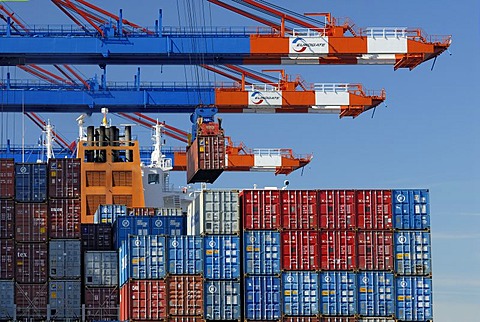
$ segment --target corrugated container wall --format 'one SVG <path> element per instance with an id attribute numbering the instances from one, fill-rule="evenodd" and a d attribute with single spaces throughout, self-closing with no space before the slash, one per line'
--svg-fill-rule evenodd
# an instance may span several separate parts
<path id="1" fill-rule="evenodd" d="M 49 227 L 49 238 L 80 238 L 80 232 L 81 210 L 80 211 L 81 204 L 79 199 L 50 199 L 48 203 Z"/>
<path id="2" fill-rule="evenodd" d="M 15 234 L 15 204 L 13 200 L 8 200 L 0 199 L 0 238 L 14 238 Z"/>
<path id="3" fill-rule="evenodd" d="M 355 198 L 355 191 L 351 190 L 319 190 L 320 214 L 320 229 L 352 229 L 356 227 Z"/>
<path id="4" fill-rule="evenodd" d="M 156 208 L 152 207 L 127 207 L 127 211 L 126 215 L 131 216 L 140 216 L 144 217 L 145 216 L 156 216 L 157 210 Z"/>
<path id="5" fill-rule="evenodd" d="M 202 317 L 184 316 L 178 316 L 174 317 L 169 317 L 167 320 L 167 322 L 204 322 L 204 320 Z"/>
<path id="6" fill-rule="evenodd" d="M 15 168 L 14 159 L 0 159 L 0 198 L 10 199 L 15 197 Z"/>
<path id="7" fill-rule="evenodd" d="M 281 270 L 281 265 L 280 261 L 281 255 L 281 246 L 280 233 L 277 231 L 245 231 L 243 240 L 244 250 L 243 256 L 244 258 L 244 270 L 245 274 L 266 275 L 271 275 L 280 274 Z"/>
<path id="8" fill-rule="evenodd" d="M 205 302 L 205 320 L 212 320 L 226 321 L 231 320 L 240 320 L 241 310 L 242 307 L 240 297 L 241 289 L 240 282 L 228 281 L 206 281 L 204 286 Z"/>
<path id="9" fill-rule="evenodd" d="M 88 321 L 104 321 L 117 320 L 119 313 L 119 291 L 117 287 L 100 287 L 90 288 L 86 287 L 84 293 L 85 315 Z"/>
<path id="10" fill-rule="evenodd" d="M 392 273 L 382 272 L 362 272 L 357 274 L 358 304 L 358 314 L 362 316 L 369 316 L 376 317 L 384 316 L 386 317 L 394 315 L 394 303 L 395 299 L 394 288 L 395 288 L 394 281 L 394 276 Z"/>
<path id="11" fill-rule="evenodd" d="M 397 277 L 396 282 L 396 319 L 404 321 L 427 321 L 431 320 L 433 316 L 432 307 L 432 279 L 425 277 Z"/>
<path id="12" fill-rule="evenodd" d="M 56 279 L 75 279 L 81 277 L 81 242 L 78 240 L 51 240 L 49 244 L 50 272 L 49 277 Z"/>
<path id="13" fill-rule="evenodd" d="M 191 230 L 194 235 L 203 235 L 240 234 L 239 192 L 236 190 L 202 190 L 196 198 L 190 207 L 190 216 L 194 218 L 192 224 L 193 228 Z"/>
<path id="14" fill-rule="evenodd" d="M 229 279 L 236 279 L 240 278 L 241 253 L 240 242 L 240 238 L 236 236 L 222 235 L 212 236 L 205 236 L 204 243 L 205 256 L 204 257 L 204 277 L 208 279 L 222 280 Z"/>
<path id="15" fill-rule="evenodd" d="M 81 193 L 81 164 L 80 159 L 72 158 L 66 158 L 62 159 L 49 159 L 48 163 L 49 175 L 49 182 L 48 186 L 49 198 L 80 198 Z"/>
<path id="16" fill-rule="evenodd" d="M 63 319 L 81 319 L 82 301 L 81 297 L 82 291 L 80 281 L 71 281 L 66 280 L 60 281 L 49 281 L 49 295 L 50 315 L 52 320 Z"/>
<path id="17" fill-rule="evenodd" d="M 84 253 L 84 286 L 117 286 L 118 284 L 118 255 L 116 251 L 89 251 Z"/>
<path id="18" fill-rule="evenodd" d="M 319 232 L 313 231 L 283 231 L 281 234 L 281 243 L 282 269 L 287 270 L 319 270 L 320 266 L 320 256 L 319 252 L 320 248 L 319 245 L 320 243 Z"/>
<path id="19" fill-rule="evenodd" d="M 110 224 L 81 224 L 81 233 L 82 251 L 97 250 L 114 250 L 113 243 L 112 232 L 112 228 Z"/>
<path id="20" fill-rule="evenodd" d="M 430 234 L 429 232 L 415 231 L 404 231 L 400 232 L 395 232 L 395 270 L 398 275 L 427 275 L 431 274 L 431 247 Z"/>
<path id="21" fill-rule="evenodd" d="M 259 320 L 269 321 L 281 319 L 281 305 L 282 301 L 281 290 L 281 281 L 279 277 L 273 276 L 246 276 L 244 283 L 244 293 L 245 299 L 244 312 L 246 320 Z"/>
<path id="22" fill-rule="evenodd" d="M 284 317 L 282 320 L 282 322 L 317 322 L 324 321 L 325 318 L 321 320 L 317 317 L 312 317 L 305 316 L 301 317 Z M 346 321 L 337 321 L 340 322 L 348 322 Z M 333 320 L 331 321 L 333 322 Z"/>
<path id="23" fill-rule="evenodd" d="M 22 284 L 16 283 L 15 290 L 15 298 L 17 319 L 19 320 L 24 319 L 38 321 L 44 321 L 47 317 L 47 307 L 49 299 L 49 294 L 48 283 L 38 284 Z"/>
<path id="24" fill-rule="evenodd" d="M 357 242 L 356 241 L 356 234 L 354 231 L 338 230 L 328 230 L 320 232 L 321 244 L 321 270 L 353 270 L 357 268 L 356 255 Z"/>
<path id="25" fill-rule="evenodd" d="M 307 230 L 311 229 L 316 230 L 319 226 L 318 196 L 317 191 L 311 190 L 282 190 L 280 193 L 282 207 L 281 208 L 281 220 L 283 229 L 296 230 Z"/>
<path id="26" fill-rule="evenodd" d="M 166 237 L 153 235 L 151 236 L 130 236 L 127 241 L 123 243 L 119 250 L 119 279 L 120 285 L 124 284 L 130 279 L 145 279 L 143 280 L 161 279 L 165 277 L 166 273 Z"/>
<path id="27" fill-rule="evenodd" d="M 14 281 L 0 281 L 0 320 L 13 320 L 15 313 L 16 308 L 15 307 L 15 286 Z"/>
<path id="28" fill-rule="evenodd" d="M 47 220 L 48 216 L 48 209 L 47 204 L 35 203 L 16 203 L 15 208 L 15 225 L 16 229 L 15 238 L 16 242 L 47 242 L 48 226 Z"/>
<path id="29" fill-rule="evenodd" d="M 218 135 L 212 136 L 197 135 L 197 138 L 192 143 L 187 152 L 187 183 L 204 182 L 213 183 L 224 170 L 225 168 L 225 137 L 219 133 Z"/>
<path id="30" fill-rule="evenodd" d="M 181 208 L 156 208 L 156 212 L 155 215 L 158 216 L 180 216 L 184 215 L 184 214 Z"/>
<path id="31" fill-rule="evenodd" d="M 430 215 L 429 194 L 429 190 L 394 190 L 393 194 L 394 228 L 399 229 L 416 230 L 430 229 Z"/>
<path id="32" fill-rule="evenodd" d="M 203 316 L 204 291 L 203 286 L 203 279 L 201 276 L 185 275 L 172 275 L 168 277 L 167 282 L 168 314 L 171 316 L 179 315 L 180 316 Z"/>
<path id="33" fill-rule="evenodd" d="M 141 320 L 160 321 L 167 317 L 167 299 L 166 284 L 165 280 L 129 280 L 120 290 L 120 321 L 137 321 Z"/>
<path id="34" fill-rule="evenodd" d="M 314 272 L 306 272 L 297 271 L 293 272 L 282 272 L 282 285 L 283 313 L 290 316 L 314 316 L 319 314 L 319 274 Z"/>
<path id="35" fill-rule="evenodd" d="M 47 165 L 43 163 L 27 164 L 29 163 L 20 163 L 15 165 L 15 199 L 19 202 L 44 202 L 47 198 Z"/>
<path id="36" fill-rule="evenodd" d="M 204 265 L 203 260 L 204 256 L 203 237 L 199 236 L 172 236 L 167 238 L 168 246 L 168 273 L 179 275 L 202 274 Z"/>
<path id="37" fill-rule="evenodd" d="M 392 190 L 356 190 L 356 202 L 357 224 L 358 229 L 371 230 L 389 230 L 393 228 L 392 211 Z"/>
<path id="38" fill-rule="evenodd" d="M 108 223 L 113 224 L 118 216 L 125 215 L 127 215 L 127 206 L 125 205 L 99 205 L 97 209 L 94 214 L 94 223 L 98 224 L 101 223 Z"/>
<path id="39" fill-rule="evenodd" d="M 243 190 L 240 194 L 243 218 L 243 225 L 246 230 L 262 230 L 279 229 L 281 226 L 281 214 L 280 191 L 276 190 Z"/>
<path id="40" fill-rule="evenodd" d="M 0 239 L 0 279 L 13 279 L 15 276 L 15 269 L 16 265 L 15 256 L 15 244 L 14 240 L 10 239 Z"/>
<path id="41" fill-rule="evenodd" d="M 352 316 L 356 314 L 357 306 L 356 274 L 351 272 L 322 272 L 320 275 L 320 313 L 324 315 L 341 316 Z"/>
<path id="42" fill-rule="evenodd" d="M 372 270 L 393 271 L 394 267 L 393 240 L 393 231 L 358 231 L 357 238 L 358 266 L 359 270 Z"/>
<path id="43" fill-rule="evenodd" d="M 30 243 L 26 244 L 20 243 L 16 243 L 16 282 L 21 283 L 45 283 L 48 279 L 48 262 L 49 258 L 48 253 L 48 247 L 46 243 Z"/>

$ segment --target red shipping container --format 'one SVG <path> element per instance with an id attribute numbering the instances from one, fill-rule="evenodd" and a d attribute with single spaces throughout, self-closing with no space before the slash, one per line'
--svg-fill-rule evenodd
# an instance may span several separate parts
<path id="1" fill-rule="evenodd" d="M 320 229 L 354 229 L 356 226 L 355 203 L 355 191 L 351 190 L 319 190 L 320 208 Z"/>
<path id="2" fill-rule="evenodd" d="M 15 221 L 16 227 L 15 240 L 18 242 L 47 242 L 47 210 L 48 208 L 46 203 L 16 203 L 15 208 L 15 212 L 16 216 Z"/>
<path id="3" fill-rule="evenodd" d="M 281 226 L 281 219 L 280 214 L 281 210 L 280 197 L 280 191 L 276 190 L 243 190 L 240 194 L 242 209 L 243 220 L 245 229 L 260 230 L 264 230 L 279 229 Z"/>
<path id="4" fill-rule="evenodd" d="M 319 242 L 319 232 L 313 231 L 285 231 L 281 233 L 281 246 L 282 252 L 281 256 L 282 264 L 282 269 L 287 270 L 318 270 L 320 267 Z"/>
<path id="5" fill-rule="evenodd" d="M 17 320 L 26 319 L 34 321 L 42 321 L 46 320 L 47 314 L 47 306 L 49 297 L 48 290 L 48 283 L 38 284 L 22 284 L 16 283 L 15 292 L 16 308 Z"/>
<path id="6" fill-rule="evenodd" d="M 357 246 L 358 258 L 358 269 L 363 270 L 374 270 L 391 271 L 394 269 L 393 238 L 393 232 L 389 231 L 358 231 L 357 236 L 358 242 Z"/>
<path id="7" fill-rule="evenodd" d="M 43 283 L 47 282 L 48 276 L 48 248 L 47 243 L 16 243 L 16 281 L 20 283 Z"/>
<path id="8" fill-rule="evenodd" d="M 49 159 L 48 165 L 49 177 L 49 183 L 48 188 L 49 198 L 80 198 L 81 194 L 81 164 L 80 159 L 72 158 L 65 158 L 61 159 Z"/>
<path id="9" fill-rule="evenodd" d="M 167 321 L 170 322 L 202 322 L 204 321 L 202 317 L 188 316 L 179 316 L 175 317 L 169 317 Z"/>
<path id="10" fill-rule="evenodd" d="M 13 279 L 15 276 L 15 244 L 13 239 L 0 239 L 0 279 Z"/>
<path id="11" fill-rule="evenodd" d="M 131 207 L 127 208 L 127 214 L 131 216 L 155 216 L 157 211 L 157 209 L 152 207 Z"/>
<path id="12" fill-rule="evenodd" d="M 355 322 L 359 320 L 353 317 L 323 317 L 321 318 L 320 318 L 319 322 Z M 380 319 L 379 322 L 381 321 Z"/>
<path id="13" fill-rule="evenodd" d="M 15 230 L 15 204 L 13 200 L 8 200 L 0 199 L 0 238 L 14 238 Z"/>
<path id="14" fill-rule="evenodd" d="M 164 280 L 130 280 L 120 288 L 120 321 L 131 320 L 147 321 L 152 320 L 157 321 L 167 317 L 167 303 L 166 284 Z"/>
<path id="15" fill-rule="evenodd" d="M 49 218 L 50 219 L 49 226 L 49 238 L 80 238 L 80 234 L 81 206 L 80 199 L 50 199 L 48 204 Z"/>
<path id="16" fill-rule="evenodd" d="M 321 231 L 321 268 L 323 270 L 353 270 L 357 268 L 356 257 L 356 232 L 344 230 L 329 231 Z"/>
<path id="17" fill-rule="evenodd" d="M 14 159 L 0 159 L 0 198 L 14 198 L 15 194 L 15 184 L 14 180 L 15 174 L 15 166 Z"/>
<path id="18" fill-rule="evenodd" d="M 356 193 L 356 201 L 357 227 L 360 229 L 383 230 L 392 229 L 392 194 L 391 190 L 358 190 Z"/>
<path id="19" fill-rule="evenodd" d="M 319 225 L 317 195 L 317 191 L 311 190 L 282 190 L 280 193 L 282 206 L 281 211 L 282 216 L 281 220 L 283 229 L 301 230 L 310 229 L 317 229 Z"/>
<path id="20" fill-rule="evenodd" d="M 168 311 L 169 316 L 203 316 L 203 279 L 201 276 L 185 275 L 177 275 L 179 276 L 169 275 L 167 282 L 167 289 L 169 302 Z"/>
<path id="21" fill-rule="evenodd" d="M 221 134 L 213 136 L 208 136 L 198 135 L 187 151 L 187 183 L 205 182 L 209 183 L 213 183 L 225 169 L 225 137 Z"/>
<path id="22" fill-rule="evenodd" d="M 87 318 L 87 321 L 100 320 L 116 320 L 118 317 L 119 292 L 117 287 L 102 287 L 90 288 L 86 287 L 84 292 L 85 314 Z"/>

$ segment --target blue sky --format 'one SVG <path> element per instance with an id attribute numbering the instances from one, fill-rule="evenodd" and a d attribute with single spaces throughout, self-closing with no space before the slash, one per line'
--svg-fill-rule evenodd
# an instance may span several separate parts
<path id="1" fill-rule="evenodd" d="M 480 302 L 480 210 L 478 204 L 480 200 L 480 114 L 478 101 L 480 64 L 477 56 L 480 52 L 479 21 L 480 4 L 476 0 L 453 5 L 451 1 L 419 1 L 407 0 L 400 2 L 374 0 L 296 1 L 278 0 L 276 4 L 298 12 L 330 12 L 337 17 L 349 17 L 360 27 L 422 27 L 428 34 L 453 35 L 453 42 L 449 53 L 441 54 L 431 72 L 432 62 L 423 64 L 412 71 L 402 70 L 394 71 L 392 66 L 286 66 L 286 72 L 293 75 L 300 74 L 306 82 L 338 82 L 361 83 L 368 89 L 387 89 L 387 100 L 376 111 L 373 119 L 370 111 L 353 120 L 324 115 L 223 115 L 223 126 L 234 141 L 241 141 L 250 147 L 291 147 L 298 153 L 314 153 L 314 160 L 303 171 L 288 176 L 292 189 L 315 188 L 429 188 L 431 196 L 434 291 L 434 316 L 436 322 L 465 321 L 478 321 L 478 306 Z M 134 1 L 119 0 L 115 1 L 91 1 L 113 12 L 124 9 L 124 17 L 142 25 L 153 26 L 159 8 L 163 9 L 164 25 L 177 26 L 186 22 L 185 0 L 171 1 L 138 0 Z M 30 24 L 71 23 L 68 19 L 47 0 L 34 0 L 27 3 L 16 3 L 9 5 Z M 275 177 L 271 174 L 224 173 L 214 187 L 282 186 L 284 176 Z M 202 3 L 208 18 L 206 24 L 216 26 L 257 26 L 255 22 L 208 4 L 202 0 L 195 0 L 195 7 L 199 9 Z M 190 69 L 179 66 L 142 67 L 143 80 L 185 80 L 185 75 L 191 75 Z M 59 131 L 73 140 L 77 132 L 74 121 L 77 115 L 42 115 L 51 119 Z M 2 115 L 2 137 L 9 136 L 19 143 L 21 136 L 17 134 L 21 123 L 20 115 Z M 109 67 L 109 80 L 132 80 L 137 66 Z M 188 115 L 161 115 L 153 116 L 183 129 L 190 129 Z M 89 77 L 100 70 L 95 67 L 79 67 Z M 27 137 L 38 137 L 38 131 L 30 125 L 26 132 Z M 173 175 L 178 185 L 185 181 L 182 173 Z M 10 72 L 17 78 L 25 78 L 20 71 L 10 68 Z M 137 133 L 146 138 L 149 131 L 138 128 Z M 98 122 L 99 118 L 93 116 L 89 122 Z M 181 144 L 170 140 L 171 146 Z M 1 68 L 3 76 L 8 68 Z M 150 144 L 147 138 L 143 144 Z"/>

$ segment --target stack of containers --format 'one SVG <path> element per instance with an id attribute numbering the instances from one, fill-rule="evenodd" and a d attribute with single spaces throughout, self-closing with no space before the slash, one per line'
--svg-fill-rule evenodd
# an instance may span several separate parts
<path id="1" fill-rule="evenodd" d="M 0 298 L 0 320 L 14 320 L 16 314 L 14 305 L 15 299 L 14 293 L 15 291 L 15 284 L 14 280 L 15 274 L 15 242 L 14 238 L 15 234 L 15 204 L 14 200 L 15 194 L 14 175 L 15 177 L 14 164 L 14 159 L 0 159 L 0 294 L 3 294 Z"/>
<path id="2" fill-rule="evenodd" d="M 15 228 L 15 268 L 16 288 L 15 292 L 16 316 L 18 320 L 27 318 L 32 319 L 47 319 L 48 293 L 48 240 L 47 169 L 47 165 L 42 163 L 32 164 L 20 163 L 15 165 Z"/>
<path id="3" fill-rule="evenodd" d="M 81 175 L 81 164 L 80 159 L 49 159 L 48 164 L 48 216 L 50 220 L 49 225 L 49 260 L 50 264 L 49 271 L 49 315 L 51 319 L 81 319 L 82 296 L 81 279 L 81 238 L 80 224 L 81 212 L 80 207 L 81 185 L 80 181 Z"/>

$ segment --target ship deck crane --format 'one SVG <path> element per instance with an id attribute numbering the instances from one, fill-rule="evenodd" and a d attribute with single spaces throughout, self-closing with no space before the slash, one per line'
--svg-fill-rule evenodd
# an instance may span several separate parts
<path id="1" fill-rule="evenodd" d="M 104 66 L 109 64 L 162 65 L 235 64 L 239 65 L 322 64 L 338 65 L 367 64 L 393 65 L 395 69 L 402 68 L 414 68 L 422 63 L 438 56 L 450 46 L 452 36 L 429 36 L 420 29 L 389 27 L 355 29 L 353 23 L 347 20 L 342 22 L 334 18 L 328 13 L 322 13 L 325 22 L 285 10 L 268 2 L 256 0 L 233 1 L 234 5 L 218 0 L 208 0 L 213 3 L 264 24 L 267 27 L 245 28 L 206 27 L 198 28 L 163 27 L 161 10 L 155 28 L 147 28 L 134 24 L 123 18 L 122 12 L 117 16 L 83 0 L 51 0 L 76 24 L 72 26 L 32 26 L 27 30 L 12 28 L 9 23 L 0 27 L 1 46 L 0 65 L 49 64 L 95 64 Z M 254 12 L 280 19 L 279 23 L 258 16 Z M 247 10 L 240 9 L 239 4 L 245 6 Z M 7 17 L 8 22 L 13 18 Z"/>

